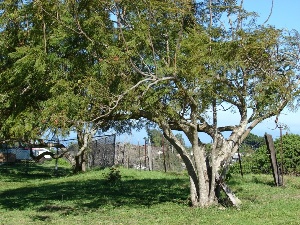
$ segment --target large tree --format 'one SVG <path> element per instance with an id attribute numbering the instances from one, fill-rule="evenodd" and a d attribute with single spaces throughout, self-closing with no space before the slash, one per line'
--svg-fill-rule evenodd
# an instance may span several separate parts
<path id="1" fill-rule="evenodd" d="M 126 48 L 126 53 L 130 54 L 132 69 L 141 80 L 146 76 L 150 79 L 135 95 L 136 109 L 130 109 L 133 115 L 141 116 L 157 124 L 163 131 L 164 135 L 180 154 L 186 166 L 190 179 L 190 188 L 192 205 L 204 207 L 216 204 L 219 197 L 219 186 L 225 189 L 224 176 L 228 164 L 241 143 L 255 126 L 265 119 L 279 114 L 299 93 L 299 36 L 297 32 L 284 32 L 269 26 L 256 26 L 255 19 L 243 9 L 242 0 L 240 5 L 236 5 L 234 1 L 202 1 L 198 3 L 191 1 L 147 1 L 131 2 L 123 0 L 116 4 L 116 16 L 120 33 L 120 38 L 124 41 Z M 193 158 L 175 135 L 174 130 L 182 130 L 192 144 Z M 222 111 L 231 110 L 233 116 L 239 119 L 237 123 L 220 126 L 220 121 L 227 121 L 222 117 Z M 201 138 L 201 132 L 208 134 L 213 140 L 211 147 L 208 151 L 206 145 Z M 228 193 L 233 203 L 238 205 L 239 201 L 234 195 Z M 227 137 L 224 132 L 230 133 Z"/>
<path id="2" fill-rule="evenodd" d="M 1 17 L 0 24 L 1 40 L 0 45 L 1 61 L 0 82 L 1 80 L 0 97 L 0 137 L 6 139 L 14 138 L 28 140 L 38 138 L 48 129 L 60 135 L 65 134 L 72 130 L 76 130 L 79 146 L 79 150 L 75 157 L 75 171 L 85 170 L 85 154 L 89 141 L 95 132 L 101 130 L 106 130 L 115 125 L 112 121 L 111 113 L 116 107 L 123 96 L 130 88 L 131 83 L 127 81 L 128 70 L 125 62 L 126 56 L 122 57 L 114 24 L 110 17 L 111 3 L 103 1 L 25 1 L 6 0 L 1 2 Z"/>
<path id="3" fill-rule="evenodd" d="M 35 113 L 38 109 L 38 102 L 46 99 L 49 90 L 49 86 L 45 85 L 48 79 L 47 68 L 45 68 L 45 57 L 46 53 L 43 47 L 43 29 L 38 29 L 43 27 L 43 21 L 33 17 L 33 10 L 21 7 L 23 1 L 1 1 L 0 31 L 1 35 L 0 44 L 0 64 L 1 68 L 0 75 L 0 80 L 1 84 L 0 91 L 1 100 L 0 109 L 0 135 L 1 139 L 6 139 L 10 137 L 26 138 L 32 136 L 38 135 L 40 132 Z M 32 27 L 35 23 L 35 28 Z"/>

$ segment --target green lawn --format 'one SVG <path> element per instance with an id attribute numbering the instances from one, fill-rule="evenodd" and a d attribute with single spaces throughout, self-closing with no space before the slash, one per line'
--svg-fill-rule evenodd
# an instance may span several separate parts
<path id="1" fill-rule="evenodd" d="M 85 174 L 70 175 L 69 171 L 63 168 L 59 168 L 58 173 L 54 173 L 52 164 L 45 165 L 32 165 L 26 168 L 16 167 L 0 166 L 0 224 L 6 225 L 13 224 L 114 224 L 237 224 L 273 224 L 300 224 L 300 177 L 285 177 L 285 187 L 272 187 L 272 176 L 264 175 L 247 175 L 243 178 L 236 174 L 228 183 L 243 203 L 241 209 L 218 207 L 203 209 L 189 207 L 189 182 L 186 174 L 180 174 L 144 171 L 119 168 L 121 176 L 121 181 L 114 183 L 109 183 L 105 177 L 109 174 L 109 169 L 89 171 Z"/>

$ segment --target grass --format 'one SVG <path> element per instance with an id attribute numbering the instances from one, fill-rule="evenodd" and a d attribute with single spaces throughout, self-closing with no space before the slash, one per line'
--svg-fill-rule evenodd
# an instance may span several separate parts
<path id="1" fill-rule="evenodd" d="M 238 210 L 234 208 L 215 207 L 204 209 L 189 207 L 189 182 L 186 174 L 166 173 L 154 171 L 142 171 L 120 168 L 121 180 L 116 182 L 108 182 L 107 175 L 111 172 L 107 169 L 90 171 L 84 174 L 72 175 L 64 168 L 59 168 L 58 173 L 54 173 L 53 164 L 49 163 L 45 165 L 37 165 L 33 164 L 26 169 L 20 167 L 0 165 L 0 224 L 6 225 L 13 224 L 223 224 L 276 224 L 300 224 L 300 177 L 285 177 L 285 186 L 279 188 L 272 185 L 273 176 L 263 175 L 247 175 L 242 178 L 239 174 L 233 177 L 228 183 L 243 202 L 242 207 Z"/>

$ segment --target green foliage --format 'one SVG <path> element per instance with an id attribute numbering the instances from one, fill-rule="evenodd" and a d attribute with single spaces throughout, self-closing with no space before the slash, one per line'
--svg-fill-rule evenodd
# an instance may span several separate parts
<path id="1" fill-rule="evenodd" d="M 105 180 L 110 183 L 116 183 L 120 181 L 121 179 L 121 177 L 120 170 L 119 170 L 115 167 L 111 167 L 110 169 L 109 167 L 109 172 L 105 174 L 104 175 Z"/>
<path id="2" fill-rule="evenodd" d="M 146 128 L 147 134 L 150 139 L 151 143 L 154 147 L 161 147 L 164 143 L 164 146 L 168 146 L 170 145 L 169 141 L 167 141 L 163 135 L 162 131 L 161 131 L 157 129 L 152 129 Z M 185 146 L 185 142 L 183 137 L 181 133 L 176 133 L 175 136 L 180 142 L 183 146 Z"/>
<path id="3" fill-rule="evenodd" d="M 5 85 L 0 86 L 0 137 L 31 138 L 39 137 L 44 131 L 50 129 L 68 132 L 71 127 L 77 126 L 81 127 L 84 122 L 89 122 L 113 107 L 111 105 L 120 93 L 124 92 L 130 83 L 124 75 L 127 71 L 126 66 L 126 57 L 115 37 L 115 29 L 109 14 L 110 2 L 96 1 L 85 3 L 70 1 L 59 2 L 27 1 L 19 2 L 1 1 L 1 8 L 0 31 L 1 35 L 0 48 L 0 83 Z M 95 6 L 99 10 L 94 10 Z"/>
<path id="4" fill-rule="evenodd" d="M 265 145 L 265 141 L 264 137 L 261 137 L 254 134 L 250 133 L 242 143 L 241 148 L 240 146 L 240 150 L 242 153 L 244 149 L 246 150 L 248 148 L 252 148 L 250 149 L 255 150 L 259 148 L 264 145 Z"/>
<path id="5" fill-rule="evenodd" d="M 283 170 L 285 174 L 293 174 L 297 175 L 300 174 L 300 152 L 299 148 L 300 142 L 300 135 L 292 134 L 287 134 L 282 136 L 282 141 L 283 163 Z M 264 173 L 271 174 L 272 172 L 271 168 L 271 164 L 268 151 L 266 145 L 260 147 L 253 153 L 242 158 L 243 171 L 246 173 Z M 281 165 L 281 139 L 279 138 L 274 141 L 278 165 Z M 231 167 L 231 171 L 235 172 L 239 172 L 239 167 L 238 162 Z"/>
<path id="6" fill-rule="evenodd" d="M 152 145 L 155 147 L 159 147 L 162 146 L 162 142 L 163 136 L 161 131 L 157 129 L 148 129 L 150 128 L 146 129 L 148 137 L 150 138 L 151 144 Z"/>
<path id="7" fill-rule="evenodd" d="M 242 169 L 243 173 L 248 174 L 252 173 L 257 174 L 263 173 L 264 174 L 271 174 L 272 172 L 271 168 L 271 164 L 266 146 L 262 146 L 250 154 L 245 155 L 241 160 L 242 164 Z M 236 174 L 240 173 L 240 167 L 239 162 L 235 162 L 234 164 L 230 166 L 230 172 Z"/>
<path id="8" fill-rule="evenodd" d="M 282 140 L 283 162 L 283 164 L 284 172 L 290 174 L 295 174 L 299 175 L 300 173 L 300 148 L 299 150 L 300 142 L 300 135 L 292 134 L 286 134 L 288 135 L 283 135 Z M 281 162 L 281 140 L 277 139 L 275 142 L 275 146 L 277 151 L 278 161 Z"/>

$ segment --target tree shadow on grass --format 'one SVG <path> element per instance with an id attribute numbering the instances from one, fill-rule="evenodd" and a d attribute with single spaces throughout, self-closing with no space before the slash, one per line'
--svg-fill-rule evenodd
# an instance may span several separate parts
<path id="1" fill-rule="evenodd" d="M 64 182 L 52 184 L 45 184 L 37 186 L 32 186 L 4 191 L 0 193 L 0 207 L 10 210 L 17 209 L 21 210 L 32 209 L 39 211 L 45 211 L 50 212 L 55 211 L 64 214 L 68 214 L 79 209 L 85 209 L 89 210 L 96 209 L 100 207 L 110 206 L 114 207 L 125 206 L 135 207 L 144 206 L 149 206 L 165 202 L 187 203 L 189 193 L 188 182 L 183 179 L 150 179 L 134 180 L 134 179 L 110 183 L 102 179 L 89 179 L 91 180 L 80 181 Z"/>
<path id="2" fill-rule="evenodd" d="M 262 178 L 258 176 L 254 176 L 254 174 L 251 179 L 251 182 L 257 184 L 261 184 L 265 185 L 272 186 L 276 187 L 274 180 Z"/>
<path id="3" fill-rule="evenodd" d="M 5 180 L 7 182 L 21 182 L 39 179 L 50 179 L 54 177 L 67 176 L 65 175 L 71 174 L 71 168 L 67 168 L 59 167 L 56 171 L 54 166 L 46 166 L 33 162 L 25 162 L 27 163 L 21 162 L 23 163 L 7 164 L 2 164 L 0 167 L 0 174 L 1 180 Z"/>

